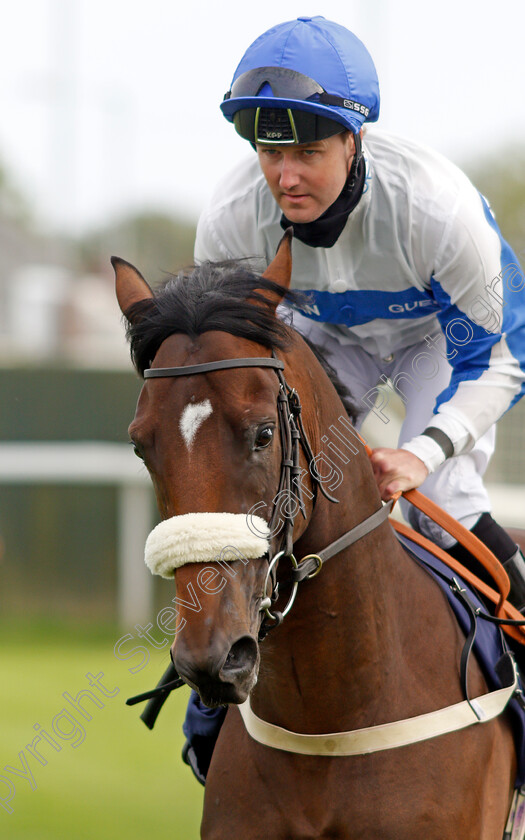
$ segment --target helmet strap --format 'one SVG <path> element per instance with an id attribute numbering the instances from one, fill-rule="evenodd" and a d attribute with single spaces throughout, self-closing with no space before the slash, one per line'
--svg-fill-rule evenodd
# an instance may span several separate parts
<path id="1" fill-rule="evenodd" d="M 354 139 L 355 151 L 349 173 L 349 177 L 345 186 L 344 190 L 351 194 L 356 184 L 358 167 L 362 157 L 362 147 L 360 134 L 358 133 L 353 135 Z"/>

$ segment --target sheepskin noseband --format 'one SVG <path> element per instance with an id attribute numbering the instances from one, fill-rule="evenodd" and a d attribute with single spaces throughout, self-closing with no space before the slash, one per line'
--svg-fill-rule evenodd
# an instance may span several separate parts
<path id="1" fill-rule="evenodd" d="M 145 562 L 152 573 L 168 579 L 172 578 L 174 569 L 191 562 L 231 561 L 241 559 L 249 560 L 262 557 L 269 549 L 269 526 L 261 517 L 250 515 L 251 529 L 248 524 L 246 515 L 230 513 L 190 513 L 172 517 L 159 523 L 148 536 L 145 548 Z"/>

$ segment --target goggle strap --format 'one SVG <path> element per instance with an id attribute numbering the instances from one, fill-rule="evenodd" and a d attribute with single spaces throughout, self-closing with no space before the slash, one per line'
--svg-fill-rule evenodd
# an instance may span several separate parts
<path id="1" fill-rule="evenodd" d="M 326 93 L 319 94 L 316 94 L 314 98 L 301 101 L 316 101 L 326 105 L 332 105 L 338 107 L 342 107 L 348 110 L 363 114 L 365 117 L 369 117 L 370 110 L 368 107 L 356 101 Z M 231 91 L 229 91 L 223 96 L 223 101 L 231 100 Z M 277 101 L 285 97 L 276 97 Z"/>
<path id="2" fill-rule="evenodd" d="M 338 107 L 342 107 L 348 110 L 351 110 L 362 114 L 367 118 L 371 109 L 356 101 L 340 97 L 326 93 L 318 94 L 318 100 L 321 104 L 332 105 Z"/>

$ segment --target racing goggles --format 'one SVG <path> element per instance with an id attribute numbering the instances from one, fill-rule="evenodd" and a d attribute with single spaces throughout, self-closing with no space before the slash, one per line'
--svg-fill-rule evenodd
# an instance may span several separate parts
<path id="1" fill-rule="evenodd" d="M 257 68 L 247 71 L 239 76 L 233 83 L 230 91 L 225 94 L 224 100 L 251 97 L 257 97 L 266 83 L 271 87 L 273 97 L 280 99 L 317 102 L 324 105 L 344 108 L 362 114 L 367 118 L 371 109 L 353 100 L 327 93 L 319 83 L 309 77 L 291 69 L 271 66 Z"/>

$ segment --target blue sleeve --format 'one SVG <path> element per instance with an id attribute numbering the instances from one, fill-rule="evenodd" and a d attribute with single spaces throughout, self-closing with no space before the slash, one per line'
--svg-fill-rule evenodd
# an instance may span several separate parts
<path id="1" fill-rule="evenodd" d="M 486 200 L 481 197 L 485 219 L 492 231 L 496 233 L 500 244 L 499 272 L 485 281 L 482 288 L 477 287 L 468 304 L 460 306 L 452 301 L 453 290 L 447 290 L 444 283 L 431 278 L 432 293 L 439 306 L 438 318 L 446 338 L 448 358 L 453 370 L 450 385 L 438 396 L 435 411 L 454 396 L 461 383 L 484 378 L 488 381 L 492 369 L 513 379 L 520 378 L 516 368 L 523 374 L 525 370 L 525 278 L 516 255 L 501 235 L 495 219 Z M 525 381 L 521 375 L 521 385 L 506 407 L 513 405 L 525 392 Z M 495 346 L 503 342 L 506 346 L 497 355 L 494 351 Z"/>

